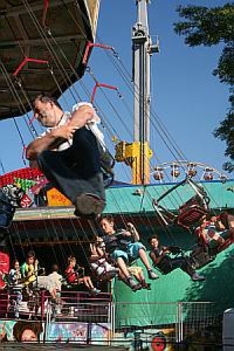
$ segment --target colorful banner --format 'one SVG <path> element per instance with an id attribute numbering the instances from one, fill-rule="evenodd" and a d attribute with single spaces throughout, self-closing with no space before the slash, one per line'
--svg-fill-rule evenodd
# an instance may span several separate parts
<path id="1" fill-rule="evenodd" d="M 64 322 L 53 322 L 47 325 L 45 329 L 45 324 L 37 321 L 19 320 L 21 321 L 13 320 L 6 320 L 2 319 L 0 322 L 0 342 L 8 342 L 8 341 L 37 343 L 37 342 L 45 340 L 49 342 L 62 343 L 76 343 L 85 344 L 92 343 L 102 345 L 107 345 L 110 340 L 110 325 L 107 323 L 98 323 Z"/>

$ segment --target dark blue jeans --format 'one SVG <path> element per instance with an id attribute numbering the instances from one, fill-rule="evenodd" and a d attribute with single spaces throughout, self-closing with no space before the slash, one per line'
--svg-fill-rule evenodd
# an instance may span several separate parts
<path id="1" fill-rule="evenodd" d="M 74 205 L 76 201 L 76 197 L 84 193 L 93 193 L 105 200 L 105 195 L 103 183 L 103 178 L 100 163 L 100 158 L 96 138 L 91 131 L 90 131 L 84 127 L 77 130 L 74 134 L 73 141 L 73 145 L 63 151 L 53 151 L 47 150 L 38 155 L 37 161 L 40 168 L 50 182 L 51 180 L 57 188 L 68 198 L 69 198 Z"/>

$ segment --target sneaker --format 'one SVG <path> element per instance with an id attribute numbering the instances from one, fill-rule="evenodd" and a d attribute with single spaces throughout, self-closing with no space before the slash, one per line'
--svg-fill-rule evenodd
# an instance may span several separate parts
<path id="1" fill-rule="evenodd" d="M 154 272 L 153 272 L 152 268 L 151 270 L 148 270 L 148 278 L 152 280 L 155 280 L 159 278 L 159 276 Z"/>
<path id="2" fill-rule="evenodd" d="M 135 292 L 136 291 L 142 288 L 142 285 L 140 283 L 136 283 L 133 279 L 134 278 L 129 278 L 128 280 L 128 284 L 132 290 L 133 291 Z"/>
<path id="3" fill-rule="evenodd" d="M 77 196 L 76 201 L 76 212 L 77 214 L 86 215 L 97 215 L 102 213 L 104 209 L 106 204 L 105 201 L 98 196 L 94 194 L 88 193 L 87 193 Z"/>
<path id="4" fill-rule="evenodd" d="M 194 273 L 191 278 L 192 278 L 193 281 L 204 281 L 205 279 L 205 277 L 201 275 L 197 274 L 199 273 Z"/>

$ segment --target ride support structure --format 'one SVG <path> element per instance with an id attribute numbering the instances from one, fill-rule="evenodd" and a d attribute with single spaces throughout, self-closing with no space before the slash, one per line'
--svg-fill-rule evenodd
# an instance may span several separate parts
<path id="1" fill-rule="evenodd" d="M 160 52 L 158 44 L 153 45 L 152 42 L 149 31 L 147 7 L 149 0 L 137 0 L 138 12 L 138 19 L 132 30 L 133 71 L 134 93 L 134 142 L 132 143 L 120 142 L 116 148 L 116 157 L 117 161 L 127 163 L 132 169 L 132 184 L 148 184 L 150 181 L 150 159 L 153 154 L 150 148 L 150 104 L 151 100 L 150 95 L 150 62 L 152 54 Z"/>

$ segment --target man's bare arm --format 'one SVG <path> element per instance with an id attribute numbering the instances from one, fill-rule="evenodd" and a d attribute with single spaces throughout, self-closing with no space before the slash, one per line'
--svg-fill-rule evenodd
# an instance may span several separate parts
<path id="1" fill-rule="evenodd" d="M 68 140 L 72 138 L 74 133 L 78 128 L 73 125 L 65 125 L 60 127 L 59 127 L 52 130 L 48 133 L 42 137 L 36 139 L 29 144 L 26 151 L 26 155 L 27 159 L 31 161 L 36 159 L 38 155 L 39 154 L 43 151 L 48 150 L 52 150 L 56 148 L 62 143 L 66 140 Z"/>
<path id="2" fill-rule="evenodd" d="M 127 226 L 130 232 L 134 242 L 136 242 L 140 241 L 140 237 L 138 232 L 134 225 L 130 222 L 126 224 L 128 225 Z"/>
<path id="3" fill-rule="evenodd" d="M 157 265 L 160 261 L 160 259 L 156 257 L 155 253 L 152 251 L 149 253 L 149 255 L 154 265 Z"/>

